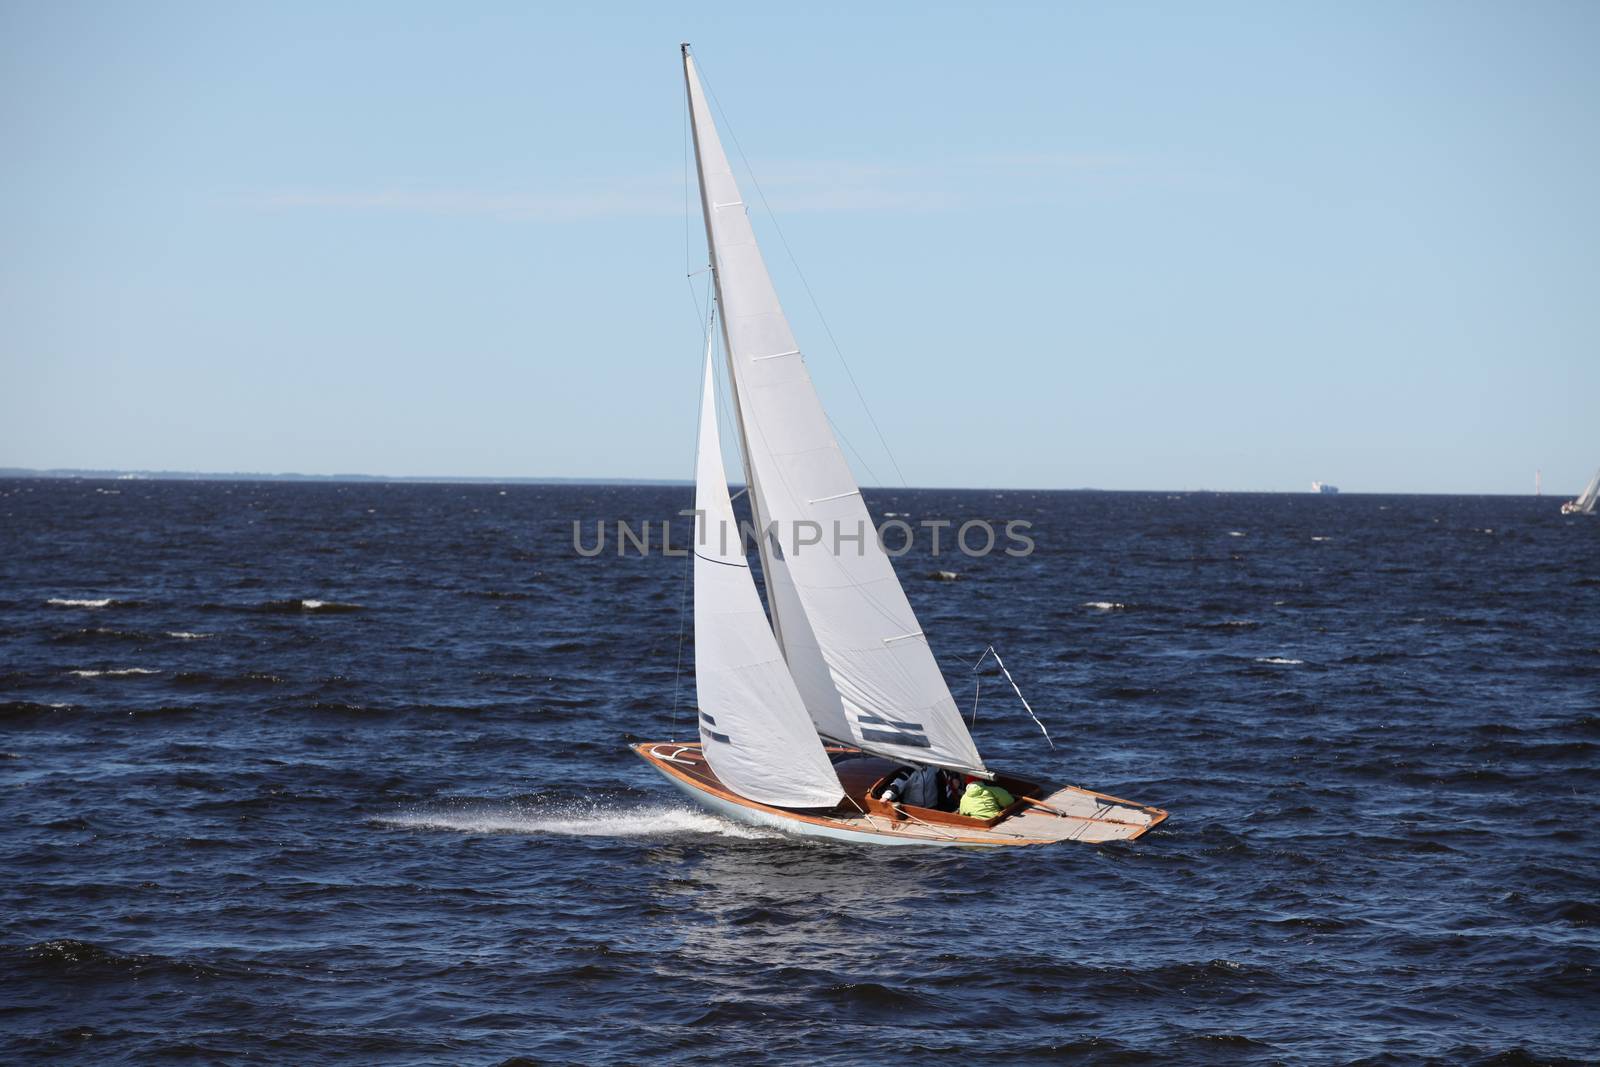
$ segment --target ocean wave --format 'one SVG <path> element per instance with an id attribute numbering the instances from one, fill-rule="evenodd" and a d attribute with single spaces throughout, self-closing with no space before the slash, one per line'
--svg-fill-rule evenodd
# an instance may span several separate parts
<path id="1" fill-rule="evenodd" d="M 150 635 L 139 631 L 123 630 L 107 627 L 85 627 L 51 636 L 49 640 L 56 644 L 93 643 L 108 641 L 121 641 L 140 642 L 150 640 Z"/>
<path id="2" fill-rule="evenodd" d="M 5 946 L 0 949 L 0 958 L 9 957 L 13 967 L 34 971 L 37 976 L 67 979 L 76 982 L 101 979 L 115 980 L 166 975 L 190 978 L 216 978 L 227 974 L 224 969 L 194 960 L 146 953 L 121 952 L 79 939 L 67 938 L 34 943 L 23 947 Z"/>
<path id="3" fill-rule="evenodd" d="M 600 805 L 585 807 L 558 804 L 455 811 L 414 812 L 374 817 L 374 823 L 402 828 L 446 830 L 474 834 L 518 834 L 624 838 L 639 837 L 650 838 L 697 834 L 709 834 L 744 839 L 768 839 L 782 836 L 776 832 L 741 825 L 708 813 L 680 807 L 654 806 L 611 808 Z"/>
<path id="4" fill-rule="evenodd" d="M 328 614 L 357 612 L 365 609 L 357 604 L 311 598 L 270 600 L 257 606 L 256 610 L 267 613 L 283 613 L 287 614 L 310 613 L 323 613 Z"/>
<path id="5" fill-rule="evenodd" d="M 67 598 L 51 597 L 46 602 L 50 606 L 85 608 L 103 608 L 117 602 L 112 598 L 86 599 L 82 598 Z"/>
<path id="6" fill-rule="evenodd" d="M 138 667 L 111 669 L 102 670 L 84 669 L 68 670 L 68 674 L 84 678 L 105 677 L 117 677 L 151 675 L 162 673 L 157 669 L 153 669 Z"/>
<path id="7" fill-rule="evenodd" d="M 247 671 L 232 675 L 198 671 L 181 671 L 172 678 L 173 684 L 219 690 L 276 685 L 285 682 L 282 677 L 265 672 Z"/>
<path id="8" fill-rule="evenodd" d="M 1127 608 L 1126 604 L 1120 602 L 1102 601 L 1093 601 L 1082 603 L 1083 607 L 1104 611 L 1123 610 Z"/>
<path id="9" fill-rule="evenodd" d="M 0 701 L 0 723 L 9 720 L 48 714 L 53 711 L 69 708 L 73 705 L 62 703 L 46 703 L 23 700 Z"/>
<path id="10" fill-rule="evenodd" d="M 1275 665 L 1303 665 L 1304 661 L 1299 659 L 1279 657 L 1256 657 L 1254 662 Z"/>
<path id="11" fill-rule="evenodd" d="M 209 638 L 211 634 L 185 631 L 167 631 L 166 636 L 170 638 L 185 640 L 197 640 Z"/>

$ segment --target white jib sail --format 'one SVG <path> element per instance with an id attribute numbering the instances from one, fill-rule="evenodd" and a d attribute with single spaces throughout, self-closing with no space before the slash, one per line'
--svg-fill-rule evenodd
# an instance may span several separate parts
<path id="1" fill-rule="evenodd" d="M 766 520 L 777 524 L 782 558 L 769 565 L 768 591 L 778 617 L 787 663 L 818 731 L 892 757 L 987 773 L 886 554 L 820 403 L 761 256 L 742 197 L 718 137 L 693 60 L 685 53 L 685 72 L 712 259 L 748 458 Z"/>
<path id="2" fill-rule="evenodd" d="M 780 807 L 832 807 L 843 798 L 843 790 L 786 667 L 759 600 L 735 520 L 720 451 L 711 363 L 708 351 L 700 420 L 696 474 L 696 535 L 693 547 L 695 663 L 700 735 L 708 764 L 726 786 L 747 799 Z"/>

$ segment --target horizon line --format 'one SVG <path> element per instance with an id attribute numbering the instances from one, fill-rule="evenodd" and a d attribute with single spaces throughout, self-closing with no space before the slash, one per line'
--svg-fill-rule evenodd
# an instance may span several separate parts
<path id="1" fill-rule="evenodd" d="M 310 474 L 298 472 L 222 472 L 134 469 L 0 467 L 0 480 L 163 481 L 268 482 L 321 482 L 343 484 L 388 483 L 506 485 L 581 485 L 688 487 L 695 485 L 692 479 L 680 478 L 565 476 L 396 475 L 349 472 Z M 1311 490 L 1178 488 L 1130 489 L 1089 486 L 1022 486 L 862 485 L 862 490 L 891 491 L 1091 492 L 1157 494 L 1215 494 L 1325 496 Z M 1494 492 L 1447 493 L 1412 491 L 1343 491 L 1330 496 L 1470 496 L 1525 497 L 1558 500 L 1564 493 L 1543 494 Z M 742 487 L 745 483 L 733 480 L 728 485 Z"/>

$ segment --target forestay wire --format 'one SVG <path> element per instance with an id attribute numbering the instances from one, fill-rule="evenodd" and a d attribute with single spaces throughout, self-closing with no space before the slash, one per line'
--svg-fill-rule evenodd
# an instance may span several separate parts
<path id="1" fill-rule="evenodd" d="M 1043 723 L 1036 715 L 1009 672 L 992 644 L 987 646 L 972 668 L 975 675 L 975 688 L 971 724 L 975 724 L 979 697 L 981 690 L 981 678 L 976 674 L 985 659 L 992 656 L 1011 687 L 1032 719 L 1040 729 L 1052 749 L 1056 747 Z"/>

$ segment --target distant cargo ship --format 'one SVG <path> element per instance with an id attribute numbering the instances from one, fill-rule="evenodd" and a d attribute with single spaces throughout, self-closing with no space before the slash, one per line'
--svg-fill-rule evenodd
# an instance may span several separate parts
<path id="1" fill-rule="evenodd" d="M 1334 495 L 1339 493 L 1339 488 L 1334 485 L 1318 481 L 1311 482 L 1311 490 L 1315 493 L 1326 495 Z"/>

